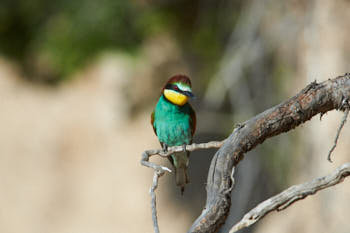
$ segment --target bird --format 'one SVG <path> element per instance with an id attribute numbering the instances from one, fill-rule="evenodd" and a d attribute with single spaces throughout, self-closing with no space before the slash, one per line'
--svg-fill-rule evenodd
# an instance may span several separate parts
<path id="1" fill-rule="evenodd" d="M 196 129 L 196 114 L 189 102 L 187 101 L 194 96 L 190 79 L 188 76 L 182 74 L 178 74 L 171 77 L 166 83 L 162 90 L 162 92 L 154 110 L 151 115 L 151 122 L 154 131 L 165 153 L 169 146 L 183 146 L 183 151 L 174 153 L 168 157 L 175 170 L 175 177 L 176 185 L 180 187 L 182 196 L 186 185 L 189 183 L 189 177 L 187 171 L 189 164 L 189 158 L 190 152 L 186 150 L 186 145 L 192 144 L 192 140 Z"/>

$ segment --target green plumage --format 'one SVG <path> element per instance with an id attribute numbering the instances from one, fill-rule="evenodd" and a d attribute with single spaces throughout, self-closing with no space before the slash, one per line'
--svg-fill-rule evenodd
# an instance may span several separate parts
<path id="1" fill-rule="evenodd" d="M 182 106 L 175 105 L 166 100 L 162 94 L 156 106 L 154 113 L 154 120 L 153 125 L 155 129 L 157 135 L 160 142 L 168 145 L 169 146 L 177 146 L 185 144 L 190 144 L 192 140 L 191 127 L 191 112 L 193 111 L 191 107 L 188 103 Z"/>
<path id="2" fill-rule="evenodd" d="M 151 120 L 154 130 L 162 146 L 165 144 L 168 146 L 177 146 L 191 144 L 196 125 L 196 119 L 194 111 L 189 103 L 184 104 L 183 106 L 179 106 L 169 102 L 162 94 L 152 115 Z M 189 164 L 189 152 L 185 151 L 183 152 L 175 153 L 171 155 L 169 159 L 175 168 L 176 177 L 176 184 L 181 187 L 181 192 L 183 193 L 185 185 L 190 182 L 187 173 L 187 168 Z"/>
<path id="3" fill-rule="evenodd" d="M 156 134 L 164 150 L 166 150 L 167 146 L 178 146 L 191 144 L 196 125 L 196 116 L 190 104 L 186 101 L 194 96 L 192 92 L 190 79 L 185 75 L 180 74 L 171 77 L 165 85 L 162 91 L 162 94 L 151 116 L 151 123 Z M 184 146 L 184 151 L 175 153 L 168 157 L 175 169 L 175 177 L 176 183 L 181 189 L 181 193 L 183 193 L 185 185 L 190 182 L 187 173 L 187 168 L 189 164 L 189 153 Z"/>

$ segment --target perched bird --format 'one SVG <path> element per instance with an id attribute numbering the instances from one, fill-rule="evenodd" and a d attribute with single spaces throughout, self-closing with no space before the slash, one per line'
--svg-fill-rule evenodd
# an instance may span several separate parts
<path id="1" fill-rule="evenodd" d="M 193 97 L 190 79 L 184 75 L 176 75 L 170 78 L 162 90 L 162 93 L 156 106 L 151 116 L 151 121 L 154 131 L 157 136 L 164 151 L 167 151 L 167 146 L 178 146 L 182 145 L 184 149 L 183 152 L 177 152 L 168 157 L 175 169 L 175 177 L 177 186 L 180 186 L 181 190 L 181 194 L 183 194 L 184 188 L 187 183 L 189 183 L 189 178 L 187 172 L 187 168 L 189 164 L 189 152 L 185 150 L 185 146 L 192 143 L 192 139 L 196 128 L 196 116 L 194 110 L 188 102 L 188 99 Z"/>

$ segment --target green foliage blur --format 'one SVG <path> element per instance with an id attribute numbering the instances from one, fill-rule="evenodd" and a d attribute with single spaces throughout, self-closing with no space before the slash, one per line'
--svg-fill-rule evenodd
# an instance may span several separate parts
<path id="1" fill-rule="evenodd" d="M 71 73 L 80 68 L 100 53 L 106 50 L 112 50 L 124 52 L 135 55 L 144 40 L 156 33 L 166 32 L 174 36 L 190 61 L 197 61 L 203 67 L 208 67 L 208 71 L 213 71 L 215 64 L 224 48 L 224 42 L 228 37 L 236 17 L 234 10 L 225 15 L 225 9 L 232 9 L 233 2 L 227 7 L 227 1 L 218 1 L 214 3 L 203 5 L 198 0 L 184 1 L 138 1 L 104 0 L 99 1 L 89 0 L 58 0 L 54 1 L 38 0 L 27 1 L 23 0 L 2 0 L 0 4 L 0 54 L 21 63 L 27 78 L 50 83 L 58 83 L 68 78 Z"/>
<path id="2" fill-rule="evenodd" d="M 122 1 L 104 0 L 100 1 L 86 0 L 70 1 L 66 0 L 54 1 L 36 0 L 32 1 L 18 0 L 5 0 L 1 2 L 0 13 L 0 46 L 1 52 L 8 56 L 21 62 L 25 67 L 29 74 L 36 75 L 36 68 L 49 70 L 38 74 L 47 75 L 43 79 L 55 82 L 67 78 L 67 75 L 84 64 L 101 50 L 108 49 L 119 49 L 127 51 L 132 51 L 138 46 L 147 33 L 142 24 L 142 15 L 139 8 L 131 1 Z"/>

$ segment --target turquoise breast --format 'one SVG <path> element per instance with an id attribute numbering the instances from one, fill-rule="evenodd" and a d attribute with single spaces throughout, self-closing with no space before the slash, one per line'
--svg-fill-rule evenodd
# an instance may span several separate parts
<path id="1" fill-rule="evenodd" d="M 190 124 L 190 107 L 187 103 L 182 106 L 178 106 L 169 102 L 169 101 L 165 99 L 162 94 L 156 106 L 154 114 L 154 125 L 159 141 L 165 143 L 169 146 L 176 146 L 186 144 L 190 144 L 192 138 Z"/>

